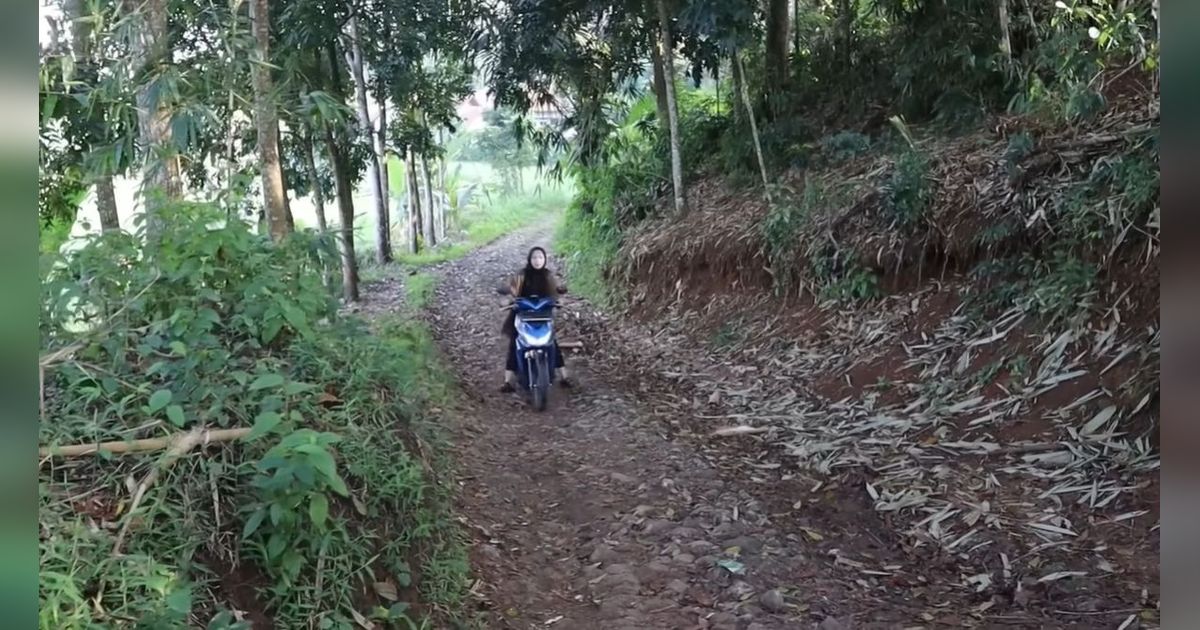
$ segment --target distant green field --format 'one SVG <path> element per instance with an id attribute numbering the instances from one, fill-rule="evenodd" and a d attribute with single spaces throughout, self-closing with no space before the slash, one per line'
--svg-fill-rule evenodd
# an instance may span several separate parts
<path id="1" fill-rule="evenodd" d="M 486 242 L 520 225 L 535 215 L 564 208 L 573 194 L 572 182 L 557 183 L 539 175 L 535 167 L 525 168 L 523 174 L 525 192 L 505 194 L 501 188 L 503 179 L 490 164 L 478 162 L 450 162 L 447 174 L 458 173 L 460 187 L 475 184 L 475 191 L 450 231 L 448 247 L 428 254 L 422 258 L 454 257 L 466 248 Z M 403 162 L 391 155 L 388 173 L 393 245 L 398 255 L 406 249 L 406 235 L 402 227 L 406 219 L 401 212 L 406 189 Z M 354 193 L 355 219 L 355 246 L 357 251 L 366 253 L 373 249 L 376 222 L 373 197 L 365 178 Z M 118 178 L 115 183 L 119 214 L 122 226 L 131 231 L 134 227 L 134 216 L 140 212 L 141 206 L 137 198 L 138 180 Z M 93 194 L 89 194 L 82 204 L 71 233 L 73 238 L 100 230 Z M 290 198 L 290 206 L 298 228 L 309 228 L 317 226 L 315 205 L 310 197 Z M 326 200 L 326 216 L 330 226 L 340 226 L 335 201 Z"/>

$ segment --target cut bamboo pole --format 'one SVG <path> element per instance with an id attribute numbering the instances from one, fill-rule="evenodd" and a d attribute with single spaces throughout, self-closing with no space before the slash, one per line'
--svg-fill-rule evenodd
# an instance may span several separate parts
<path id="1" fill-rule="evenodd" d="M 43 447 L 39 449 L 39 458 L 62 457 L 69 458 L 93 454 L 102 451 L 114 454 L 155 451 L 165 449 L 178 442 L 194 435 L 196 440 L 193 446 L 232 441 L 250 434 L 251 428 L 233 428 L 231 429 L 201 430 L 157 438 L 151 438 L 128 441 L 113 441 L 100 443 L 80 444 L 56 447 Z"/>

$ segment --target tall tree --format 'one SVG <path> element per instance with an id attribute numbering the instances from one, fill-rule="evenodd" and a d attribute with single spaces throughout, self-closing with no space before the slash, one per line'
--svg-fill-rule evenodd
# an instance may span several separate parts
<path id="1" fill-rule="evenodd" d="M 410 252 L 414 254 L 419 253 L 421 249 L 421 242 L 423 237 L 422 212 L 418 179 L 417 174 L 415 150 L 411 147 L 407 150 L 406 159 L 406 169 L 408 200 L 408 225 Z"/>
<path id="2" fill-rule="evenodd" d="M 269 233 L 275 241 L 283 240 L 291 231 L 290 211 L 287 207 L 279 150 L 279 129 L 270 68 L 270 31 L 269 0 L 251 0 L 249 8 L 255 43 L 256 62 L 252 67 L 254 90 L 254 117 L 257 130 L 257 145 L 260 165 L 264 204 Z"/>
<path id="3" fill-rule="evenodd" d="M 771 198 L 767 172 L 757 125 L 749 93 L 744 79 L 740 83 L 740 96 L 750 126 L 752 140 L 764 188 L 764 194 L 768 204 L 772 203 Z M 745 69 L 737 50 L 734 50 L 732 61 L 740 74 L 744 77 Z"/>
<path id="4" fill-rule="evenodd" d="M 140 75 L 140 82 L 136 95 L 139 129 L 140 151 L 143 161 L 143 192 L 152 192 L 146 199 L 146 209 L 150 217 L 149 225 L 153 226 L 157 218 L 153 216 L 159 204 L 157 194 L 168 200 L 182 198 L 183 190 L 181 162 L 173 143 L 172 116 L 172 104 L 164 83 L 171 68 L 167 0 L 122 0 L 127 14 L 140 16 L 142 23 L 136 33 L 131 57 Z"/>
<path id="5" fill-rule="evenodd" d="M 343 286 L 344 298 L 348 301 L 359 301 L 357 260 L 355 252 L 353 222 L 354 217 L 353 194 L 353 187 L 349 173 L 349 165 L 330 126 L 326 124 L 324 138 L 334 176 L 339 213 L 339 243 L 342 255 Z"/>
<path id="6" fill-rule="evenodd" d="M 437 209 L 434 197 L 434 192 L 428 156 L 422 155 L 420 159 L 425 196 L 425 206 L 427 209 L 427 221 L 425 221 L 425 237 L 427 246 L 434 247 L 438 244 L 437 223 L 436 217 Z"/>
<path id="7" fill-rule="evenodd" d="M 363 64 L 362 38 L 359 30 L 358 15 L 354 14 L 349 18 L 344 48 L 347 63 L 351 70 L 355 84 L 355 96 L 359 121 L 360 136 L 372 153 L 368 160 L 367 173 L 368 184 L 374 197 L 376 221 L 376 259 L 379 264 L 386 264 L 392 260 L 389 227 L 388 208 L 379 153 L 376 149 L 377 138 L 370 120 L 367 95 L 368 91 Z"/>
<path id="8" fill-rule="evenodd" d="M 358 263 L 355 249 L 354 234 L 354 206 L 353 201 L 354 187 L 352 182 L 350 161 L 341 145 L 346 142 L 341 125 L 335 134 L 332 121 L 325 120 L 324 125 L 325 141 L 331 166 L 333 170 L 339 211 L 339 239 L 342 255 L 343 285 L 344 298 L 348 301 L 359 301 L 359 290 Z M 327 73 L 322 78 L 329 87 L 331 98 L 340 105 L 347 101 L 341 80 L 335 41 L 331 39 L 325 42 L 321 50 L 325 55 L 329 66 L 317 71 Z M 316 68 L 320 68 L 321 61 L 319 52 Z"/>
<path id="9" fill-rule="evenodd" d="M 663 69 L 669 126 L 671 163 L 671 167 L 674 195 L 674 206 L 677 213 L 686 213 L 686 204 L 682 168 L 681 144 L 678 120 L 678 110 L 675 92 L 674 51 L 671 39 L 670 20 L 665 0 L 657 0 L 660 32 L 659 37 L 659 55 L 663 63 Z"/>
<path id="10" fill-rule="evenodd" d="M 93 30 L 93 17 L 85 14 L 84 0 L 66 0 L 63 7 L 65 16 L 70 22 L 71 32 L 71 51 L 77 74 L 85 74 L 90 77 L 95 76 L 96 61 L 93 56 L 91 43 Z M 102 231 L 109 232 L 120 230 L 119 218 L 112 172 L 106 165 L 99 165 L 99 173 L 94 173 L 87 178 L 94 187 L 96 195 L 96 204 Z"/>
<path id="11" fill-rule="evenodd" d="M 314 146 L 310 124 L 305 123 L 304 133 L 301 139 L 302 145 L 301 150 L 309 186 L 309 191 L 314 203 L 318 229 L 323 233 L 328 230 L 324 195 L 322 189 L 314 155 Z"/>
<path id="12" fill-rule="evenodd" d="M 664 65 L 660 49 L 657 41 L 653 41 L 650 46 L 652 67 L 652 83 L 656 101 L 657 118 L 660 128 L 669 124 L 670 117 L 666 89 L 666 81 L 664 75 Z"/>
<path id="13" fill-rule="evenodd" d="M 765 0 L 766 32 L 764 67 L 765 86 L 768 96 L 777 96 L 785 85 L 788 78 L 788 60 L 789 32 L 791 28 L 791 17 L 789 9 L 789 0 Z M 775 99 L 769 98 L 770 107 L 767 111 L 773 111 Z"/>

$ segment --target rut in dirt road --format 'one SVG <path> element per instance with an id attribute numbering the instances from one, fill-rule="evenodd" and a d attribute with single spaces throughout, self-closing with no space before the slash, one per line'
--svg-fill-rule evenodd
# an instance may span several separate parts
<path id="1" fill-rule="evenodd" d="M 823 567 L 809 561 L 800 536 L 777 530 L 756 497 L 686 444 L 671 440 L 657 422 L 645 416 L 638 400 L 614 386 L 616 366 L 595 349 L 604 343 L 606 324 L 578 299 L 568 296 L 557 324 L 559 339 L 586 339 L 583 353 L 567 353 L 579 384 L 574 390 L 554 389 L 547 411 L 534 413 L 518 396 L 498 393 L 502 375 L 501 301 L 493 290 L 521 265 L 529 248 L 538 244 L 553 253 L 549 227 L 541 225 L 519 232 L 435 271 L 440 281 L 428 314 L 443 352 L 476 402 L 459 428 L 456 449 L 463 482 L 461 509 L 477 540 L 471 558 L 480 581 L 490 628 L 631 629 L 744 628 L 850 627 L 851 615 L 844 610 L 852 600 L 842 583 L 824 575 Z M 861 618 L 889 627 L 910 616 L 895 609 Z"/>

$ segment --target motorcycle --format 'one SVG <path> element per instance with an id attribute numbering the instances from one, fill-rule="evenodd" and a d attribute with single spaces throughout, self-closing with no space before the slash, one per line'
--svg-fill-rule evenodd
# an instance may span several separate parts
<path id="1" fill-rule="evenodd" d="M 559 307 L 555 299 L 536 296 L 514 298 L 508 309 L 514 310 L 515 342 L 518 386 L 529 395 L 533 407 L 540 412 L 546 408 L 550 388 L 554 381 L 557 358 L 553 320 L 553 311 Z M 502 288 L 497 291 L 504 295 L 511 295 L 507 288 Z"/>

